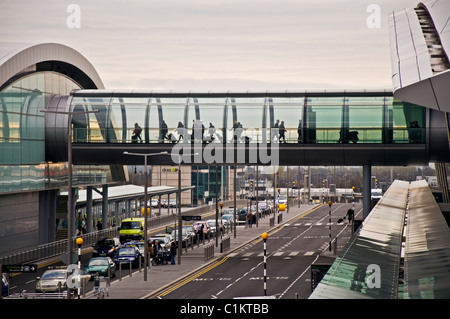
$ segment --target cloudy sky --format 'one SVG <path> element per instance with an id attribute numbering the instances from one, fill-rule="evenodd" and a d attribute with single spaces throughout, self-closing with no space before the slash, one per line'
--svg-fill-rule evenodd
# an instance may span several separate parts
<path id="1" fill-rule="evenodd" d="M 61 0 L 1 0 L 0 5 L 0 38 L 3 46 L 11 46 L 20 43 L 56 42 L 70 46 L 85 56 L 95 66 L 107 89 L 172 90 L 177 92 L 188 91 L 274 91 L 320 89 L 392 89 L 388 25 L 388 14 L 403 8 L 414 8 L 419 0 L 339 0 L 141 0 L 97 0 L 93 1 Z M 380 23 L 376 26 L 376 11 L 369 10 L 372 3 L 379 9 Z M 67 10 L 70 4 L 76 4 L 80 10 L 78 16 L 76 11 Z M 80 28 L 72 28 L 78 21 Z"/>

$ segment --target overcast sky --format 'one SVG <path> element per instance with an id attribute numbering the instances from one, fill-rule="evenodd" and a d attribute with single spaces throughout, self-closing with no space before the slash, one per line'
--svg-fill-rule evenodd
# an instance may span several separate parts
<path id="1" fill-rule="evenodd" d="M 132 0 L 123 1 L 111 0 L 80 1 L 74 0 L 20 0 L 8 1 L 2 0 L 0 4 L 0 41 L 6 44 L 53 42 L 65 44 L 80 52 L 93 64 L 108 89 L 119 89 L 193 91 L 301 91 L 311 89 L 392 89 L 388 23 L 388 14 L 403 8 L 414 8 L 419 0 L 378 1 L 352 0 L 317 0 L 313 1 L 295 0 Z M 366 12 L 370 4 L 374 4 L 380 8 L 380 26 L 373 28 L 368 27 L 368 19 L 373 23 L 375 11 Z M 75 20 L 74 11 L 66 11 L 71 3 L 79 5 L 80 11 L 79 20 Z M 80 28 L 69 28 L 68 21 L 79 21 Z"/>

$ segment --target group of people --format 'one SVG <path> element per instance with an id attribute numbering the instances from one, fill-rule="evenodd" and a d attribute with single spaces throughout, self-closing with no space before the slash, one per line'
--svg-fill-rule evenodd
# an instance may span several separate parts
<path id="1" fill-rule="evenodd" d="M 167 139 L 173 143 L 182 141 L 187 141 L 190 139 L 193 141 L 204 141 L 211 142 L 215 139 L 216 129 L 212 123 L 209 123 L 208 134 L 204 135 L 206 129 L 201 120 L 193 120 L 192 134 L 190 136 L 187 129 L 180 120 L 175 130 L 178 136 L 178 140 L 172 133 L 168 135 L 168 127 L 164 120 L 161 123 L 159 138 L 159 142 L 162 143 Z M 286 143 L 286 130 L 284 121 L 277 120 L 271 127 L 271 141 L 276 141 Z M 232 129 L 233 133 L 233 137 L 231 141 L 235 143 L 241 140 L 241 136 L 243 131 L 243 125 L 238 121 L 234 121 Z M 142 143 L 142 136 L 141 138 L 142 129 L 137 122 L 135 123 L 133 131 L 132 140 L 133 143 Z M 298 130 L 297 128 L 298 136 L 298 142 L 301 142 L 302 129 L 301 120 L 299 120 Z"/>
<path id="2" fill-rule="evenodd" d="M 164 250 L 159 241 L 157 240 L 149 240 L 147 244 L 147 253 L 150 259 L 150 265 L 156 258 L 160 258 L 158 256 L 158 252 L 163 252 Z M 172 243 L 170 246 L 170 250 L 171 262 L 172 265 L 175 265 L 175 257 L 177 253 L 177 248 L 176 243 Z"/>
<path id="3" fill-rule="evenodd" d="M 281 121 L 277 119 L 273 126 L 271 128 L 271 141 L 274 141 L 277 137 L 278 139 L 278 140 L 281 144 L 281 140 L 283 140 L 283 143 L 286 143 L 286 136 L 285 138 L 286 129 L 284 123 L 284 121 Z"/>

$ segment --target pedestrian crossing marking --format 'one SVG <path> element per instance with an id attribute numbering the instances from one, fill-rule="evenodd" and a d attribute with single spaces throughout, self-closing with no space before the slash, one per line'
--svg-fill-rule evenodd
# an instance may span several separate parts
<path id="1" fill-rule="evenodd" d="M 285 252 L 277 252 L 273 254 L 275 255 L 273 256 L 280 256 Z"/>

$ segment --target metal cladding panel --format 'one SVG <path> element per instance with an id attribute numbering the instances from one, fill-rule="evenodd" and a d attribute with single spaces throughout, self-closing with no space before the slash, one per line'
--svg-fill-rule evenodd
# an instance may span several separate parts
<path id="1" fill-rule="evenodd" d="M 419 21 L 414 9 L 404 9 L 390 15 L 389 20 L 391 58 L 394 84 L 394 90 L 407 86 L 432 76 L 431 64 L 427 46 L 420 26 Z"/>
<path id="2" fill-rule="evenodd" d="M 46 161 L 55 162 L 67 161 L 68 151 L 68 130 L 67 126 L 68 122 L 68 115 L 49 112 L 45 113 L 45 134 L 46 156 Z M 56 95 L 51 97 L 46 109 L 56 112 L 68 111 L 68 102 L 69 96 L 60 96 Z"/>
<path id="3" fill-rule="evenodd" d="M 439 36 L 443 49 L 447 52 L 447 56 L 450 51 L 450 26 L 449 22 L 450 14 L 450 1 L 444 0 L 439 0 L 437 1 L 430 1 L 422 2 L 422 6 L 426 8 L 430 15 L 432 19 Z"/>
<path id="4" fill-rule="evenodd" d="M 0 87 L 2 86 L 13 77 L 24 70 L 38 63 L 48 61 L 59 61 L 67 63 L 74 66 L 79 69 L 87 75 L 99 89 L 103 89 L 104 86 L 98 74 L 90 62 L 86 58 L 76 51 L 71 48 L 61 44 L 53 43 L 44 43 L 42 44 L 35 44 L 26 46 L 15 51 L 11 52 L 0 59 Z"/>
<path id="5" fill-rule="evenodd" d="M 409 182 L 396 180 L 366 218 L 361 226 L 340 253 L 324 277 L 311 295 L 309 299 L 363 299 L 367 298 L 382 299 L 393 299 L 397 297 L 399 266 L 405 210 L 408 198 Z M 372 287 L 371 270 L 372 265 L 377 265 L 381 274 L 377 287 Z"/>
<path id="6" fill-rule="evenodd" d="M 450 94 L 448 88 L 448 84 L 450 80 L 450 73 L 446 64 L 432 66 L 431 55 L 426 41 L 425 34 L 432 39 L 428 30 L 422 30 L 416 11 L 412 8 L 400 10 L 391 14 L 389 18 L 390 46 L 392 69 L 392 78 L 395 98 L 404 101 L 443 111 L 450 112 Z M 447 56 L 450 51 L 450 1 L 437 1 L 421 2 L 417 8 L 424 8 L 428 13 L 437 34 L 435 44 L 437 48 L 441 45 L 444 52 Z M 435 67 L 446 70 L 438 72 Z"/>
<path id="7" fill-rule="evenodd" d="M 410 208 L 408 212 L 408 218 L 406 232 L 405 261 L 405 277 L 404 298 L 421 299 L 446 299 L 450 298 L 450 230 L 435 199 L 428 185 L 425 181 L 411 182 Z"/>

